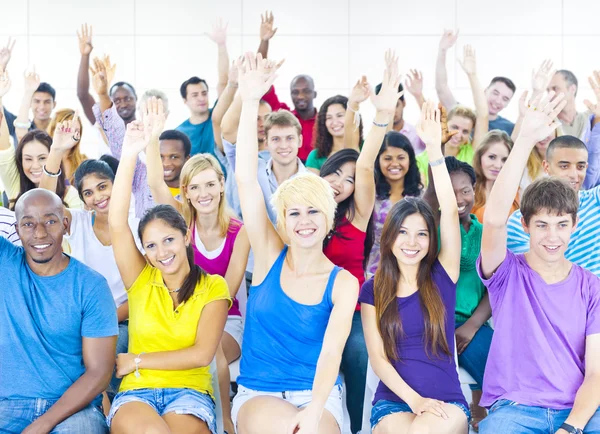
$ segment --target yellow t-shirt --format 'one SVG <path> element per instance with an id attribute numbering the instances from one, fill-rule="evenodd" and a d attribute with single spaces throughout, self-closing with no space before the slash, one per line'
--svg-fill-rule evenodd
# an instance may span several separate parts
<path id="1" fill-rule="evenodd" d="M 168 187 L 171 193 L 174 198 L 179 198 L 180 196 L 180 189 L 179 187 L 175 188 L 171 187 Z"/>
<path id="2" fill-rule="evenodd" d="M 128 292 L 129 310 L 129 352 L 136 354 L 180 350 L 194 345 L 199 321 L 203 308 L 211 302 L 219 300 L 228 300 L 231 307 L 230 294 L 225 279 L 217 275 L 207 275 L 199 281 L 193 295 L 174 310 L 172 300 L 164 284 L 161 271 L 147 264 Z M 139 369 L 140 374 L 138 378 L 132 372 L 124 377 L 119 390 L 124 391 L 145 388 L 188 388 L 213 395 L 212 381 L 208 366 L 185 370 L 155 370 Z"/>

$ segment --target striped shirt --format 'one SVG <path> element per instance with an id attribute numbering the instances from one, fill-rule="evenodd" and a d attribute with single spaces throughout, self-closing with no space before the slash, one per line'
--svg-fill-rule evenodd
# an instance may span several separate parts
<path id="1" fill-rule="evenodd" d="M 600 278 L 600 186 L 589 190 L 579 190 L 579 197 L 578 224 L 571 236 L 569 244 L 565 254 L 566 259 L 590 271 Z M 521 223 L 522 213 L 518 209 L 510 216 L 507 226 L 507 246 L 514 254 L 520 254 L 529 251 L 529 235 L 524 232 Z"/>
<path id="2" fill-rule="evenodd" d="M 16 221 L 14 212 L 3 207 L 0 207 L 0 236 L 6 239 L 16 246 L 22 246 L 21 241 L 16 231 Z"/>

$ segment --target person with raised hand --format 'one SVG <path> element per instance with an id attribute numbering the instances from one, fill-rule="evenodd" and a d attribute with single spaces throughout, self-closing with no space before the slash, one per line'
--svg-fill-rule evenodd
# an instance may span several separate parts
<path id="1" fill-rule="evenodd" d="M 7 69 L 8 63 L 10 62 L 12 55 L 12 51 L 16 43 L 17 42 L 10 37 L 9 38 L 6 46 L 0 48 L 0 82 L 4 82 L 8 80 Z M 2 111 L 7 123 L 9 134 L 13 139 L 15 146 L 18 141 L 15 131 L 15 128 L 13 124 L 16 116 L 4 108 L 3 107 Z M 0 83 L 1 85 L 6 83 Z"/>
<path id="2" fill-rule="evenodd" d="M 578 200 L 575 190 L 562 180 L 554 177 L 543 178 L 534 182 L 525 190 L 521 202 L 522 224 L 530 237 L 529 252 L 517 255 L 507 250 L 507 217 L 529 154 L 537 142 L 547 136 L 561 124 L 557 118 L 567 103 L 564 95 L 551 92 L 545 97 L 539 96 L 532 100 L 525 114 L 519 135 L 505 165 L 492 189 L 484 216 L 481 256 L 478 261 L 478 270 L 488 290 L 494 319 L 495 330 L 484 378 L 484 391 L 481 404 L 490 407 L 489 416 L 480 423 L 480 433 L 517 432 L 595 433 L 600 431 L 600 391 L 598 384 L 600 373 L 600 278 L 566 259 L 565 252 L 577 224 Z"/>
<path id="3" fill-rule="evenodd" d="M 406 90 L 414 97 L 419 107 L 421 107 L 425 103 L 425 99 L 423 95 L 423 76 L 422 72 L 416 69 L 411 69 L 407 75 L 405 83 Z"/>
<path id="4" fill-rule="evenodd" d="M 382 231 L 380 264 L 374 277 L 363 285 L 360 298 L 362 318 L 370 361 L 377 376 L 381 379 L 375 395 L 375 402 L 371 415 L 371 424 L 374 434 L 406 432 L 467 433 L 470 414 L 461 390 L 454 358 L 454 312 L 456 301 L 456 285 L 460 270 L 460 257 L 454 253 L 461 247 L 461 239 L 457 203 L 442 151 L 441 113 L 433 102 L 426 102 L 423 107 L 418 132 L 432 158 L 430 164 L 440 208 L 440 246 L 439 251 L 436 223 L 430 206 L 421 198 L 406 198 L 395 204 L 388 215 Z"/>
<path id="5" fill-rule="evenodd" d="M 331 187 L 325 180 L 311 174 L 299 175 L 282 183 L 271 199 L 277 213 L 277 230 L 272 226 L 257 176 L 258 161 L 256 121 L 260 99 L 275 80 L 274 63 L 248 52 L 243 63 L 239 60 L 240 76 L 239 92 L 243 102 L 238 138 L 236 161 L 236 177 L 244 220 L 254 255 L 254 273 L 248 301 L 238 391 L 233 403 L 232 416 L 239 434 L 262 433 L 339 433 L 343 425 L 342 390 L 338 372 L 345 343 L 350 331 L 358 294 L 357 278 L 333 264 L 323 253 L 323 241 L 333 225 L 336 205 Z"/>
<path id="6" fill-rule="evenodd" d="M 162 176 L 164 171 L 158 142 L 150 143 L 147 151 L 148 179 L 154 200 L 159 204 L 171 205 L 183 214 L 190 231 L 195 263 L 208 273 L 222 276 L 226 280 L 233 301 L 216 358 L 218 371 L 225 431 L 233 433 L 234 427 L 231 418 L 229 364 L 238 359 L 241 353 L 243 322 L 238 301 L 235 297 L 239 289 L 246 290 L 242 285 L 250 247 L 246 230 L 241 221 L 232 217 L 225 202 L 225 179 L 217 160 L 210 155 L 202 154 L 191 157 L 181 169 L 180 186 L 181 200 L 174 199 L 170 190 Z M 149 102 L 150 113 L 160 109 L 160 102 L 152 98 Z M 153 107 L 158 104 L 158 108 Z"/>
<path id="7" fill-rule="evenodd" d="M 86 117 L 93 125 L 97 122 L 92 108 L 94 107 L 95 101 L 93 97 L 89 92 L 89 81 L 90 55 L 93 49 L 92 38 L 93 34 L 93 30 L 92 26 L 86 23 L 81 26 L 81 31 L 77 30 L 78 41 L 81 57 L 77 79 L 77 96 L 83 108 Z"/>
<path id="8" fill-rule="evenodd" d="M 194 263 L 189 231 L 184 219 L 175 208 L 167 205 L 159 205 L 150 209 L 139 223 L 138 234 L 145 252 L 145 256 L 138 250 L 128 219 L 131 186 L 138 154 L 151 143 L 155 146 L 164 127 L 164 114 L 160 110 L 154 99 L 150 109 L 144 118 L 146 123 L 135 121 L 129 124 L 111 198 L 109 225 L 114 254 L 129 300 L 129 352 L 117 355 L 117 376 L 123 377 L 119 392 L 114 399 L 107 421 L 114 433 L 147 432 L 188 432 L 216 434 L 215 406 L 209 365 L 213 359 L 223 332 L 230 300 L 226 282 L 221 276 L 209 275 Z"/>

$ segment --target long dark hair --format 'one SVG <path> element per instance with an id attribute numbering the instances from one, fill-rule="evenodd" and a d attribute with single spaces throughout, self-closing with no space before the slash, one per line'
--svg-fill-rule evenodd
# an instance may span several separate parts
<path id="1" fill-rule="evenodd" d="M 320 176 L 323 178 L 335 172 L 345 164 L 351 162 L 356 163 L 360 154 L 355 149 L 344 149 L 335 153 L 325 161 L 320 170 Z M 346 216 L 350 223 L 354 218 L 356 210 L 354 191 L 349 197 L 337 205 L 333 227 L 329 236 L 324 239 L 324 248 L 328 243 L 333 235 L 343 237 L 337 230 Z M 366 267 L 371 249 L 374 241 L 372 225 L 372 219 L 370 219 L 367 229 L 363 255 L 363 267 Z"/>
<path id="2" fill-rule="evenodd" d="M 23 168 L 23 150 L 26 145 L 31 142 L 36 141 L 44 145 L 50 153 L 52 142 L 52 137 L 42 130 L 37 129 L 29 131 L 20 141 L 16 149 L 16 166 L 19 174 L 20 186 L 20 190 L 18 195 L 13 202 L 12 207 L 24 193 L 37 187 L 26 175 Z M 56 193 L 63 201 L 66 191 L 65 176 L 61 163 L 61 174 L 58 176 L 57 181 Z"/>
<path id="3" fill-rule="evenodd" d="M 319 109 L 315 126 L 316 139 L 315 140 L 315 149 L 317 149 L 317 156 L 321 158 L 329 156 L 333 147 L 333 137 L 326 128 L 326 118 L 328 109 L 330 105 L 339 104 L 343 106 L 345 110 L 347 110 L 348 98 L 341 95 L 336 95 L 325 100 Z M 362 118 L 359 125 L 359 131 L 360 137 L 359 142 L 362 142 L 363 136 L 363 129 Z"/>
<path id="4" fill-rule="evenodd" d="M 146 226 L 151 222 L 155 220 L 161 220 L 172 228 L 180 231 L 184 237 L 187 235 L 188 228 L 182 215 L 173 207 L 169 205 L 157 205 L 147 211 L 139 223 L 138 230 L 139 239 L 143 241 L 143 233 Z M 184 281 L 178 293 L 178 302 L 182 303 L 188 300 L 194 294 L 197 283 L 207 274 L 202 268 L 195 264 L 193 247 L 190 242 L 186 249 L 187 257 L 190 268 L 190 272 Z"/>
<path id="5" fill-rule="evenodd" d="M 104 160 L 85 160 L 76 170 L 73 177 L 76 188 L 83 202 L 83 198 L 82 192 L 84 178 L 90 175 L 94 175 L 101 179 L 110 181 L 111 183 L 114 182 L 115 174 L 110 166 Z"/>
<path id="6" fill-rule="evenodd" d="M 390 147 L 398 148 L 403 150 L 408 154 L 409 160 L 409 165 L 408 170 L 404 177 L 404 185 L 403 196 L 409 196 L 420 197 L 423 186 L 421 182 L 421 176 L 416 162 L 416 158 L 414 150 L 408 138 L 404 135 L 395 131 L 389 131 L 384 138 L 383 144 L 379 152 L 375 161 L 375 171 L 376 193 L 378 199 L 385 199 L 389 198 L 391 189 L 390 185 L 382 173 L 379 160 L 381 155 Z"/>
<path id="7" fill-rule="evenodd" d="M 375 307 L 379 331 L 383 340 L 385 353 L 389 361 L 401 359 L 396 346 L 398 338 L 403 335 L 402 319 L 399 315 L 397 304 L 397 289 L 400 278 L 400 270 L 397 260 L 392 250 L 402 224 L 407 217 L 414 214 L 420 214 L 425 221 L 429 234 L 429 246 L 427 254 L 420 262 L 417 275 L 418 291 L 425 324 L 425 335 L 424 340 L 426 352 L 437 356 L 440 349 L 445 354 L 450 355 L 445 329 L 446 314 L 455 314 L 446 312 L 440 293 L 432 278 L 432 269 L 438 255 L 438 238 L 434 215 L 429 205 L 422 198 L 406 197 L 394 205 L 388 214 L 383 227 L 380 244 L 381 261 L 375 274 L 374 287 Z"/>

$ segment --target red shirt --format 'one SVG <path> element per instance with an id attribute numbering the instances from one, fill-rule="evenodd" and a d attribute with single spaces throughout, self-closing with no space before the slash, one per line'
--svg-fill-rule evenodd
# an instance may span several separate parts
<path id="1" fill-rule="evenodd" d="M 295 115 L 301 124 L 303 141 L 302 145 L 298 151 L 298 156 L 303 163 L 305 162 L 310 152 L 314 149 L 313 136 L 313 132 L 317 116 L 317 110 L 315 109 L 314 115 L 312 118 L 305 120 L 299 116 L 296 110 L 290 110 L 289 106 L 278 99 L 273 86 L 272 86 L 262 99 L 270 105 L 273 111 L 277 111 L 281 109 L 291 111 L 291 113 Z"/>

